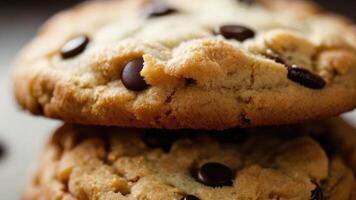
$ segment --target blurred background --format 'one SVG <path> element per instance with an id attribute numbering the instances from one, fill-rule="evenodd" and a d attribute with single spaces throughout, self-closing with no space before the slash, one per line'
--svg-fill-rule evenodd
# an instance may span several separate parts
<path id="1" fill-rule="evenodd" d="M 35 118 L 26 113 L 20 112 L 14 103 L 12 97 L 10 81 L 10 66 L 16 54 L 35 34 L 39 26 L 50 16 L 55 12 L 66 8 L 81 1 L 79 0 L 0 0 L 0 90 L 1 94 L 0 101 L 0 199 L 7 200 L 20 199 L 22 190 L 41 147 L 48 135 L 61 122 L 49 120 L 42 118 Z M 356 21 L 356 0 L 317 0 L 324 7 L 335 12 L 346 15 Z M 344 115 L 345 119 L 356 125 L 356 112 Z"/>

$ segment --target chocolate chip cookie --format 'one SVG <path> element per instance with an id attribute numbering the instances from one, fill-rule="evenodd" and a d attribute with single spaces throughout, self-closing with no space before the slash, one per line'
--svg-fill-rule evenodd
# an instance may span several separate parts
<path id="1" fill-rule="evenodd" d="M 24 200 L 45 199 L 72 199 L 81 200 L 102 199 L 155 200 L 165 199 L 199 200 L 263 199 L 340 200 L 350 200 L 356 186 L 352 170 L 346 165 L 338 152 L 338 147 L 330 149 L 324 147 L 330 146 L 318 137 L 319 132 L 308 131 L 324 126 L 324 122 L 316 125 L 291 126 L 250 129 L 232 129 L 221 132 L 182 130 L 176 131 L 170 130 L 115 128 L 66 125 L 57 130 L 44 150 L 39 161 L 37 170 L 24 195 Z"/>
<path id="2" fill-rule="evenodd" d="M 23 51 L 18 58 L 14 75 L 14 88 L 18 102 L 32 113 L 76 123 L 153 128 L 164 128 L 225 129 L 238 126 L 243 127 L 300 122 L 313 119 L 323 119 L 356 108 L 356 27 L 346 19 L 322 11 L 314 4 L 302 1 L 262 0 L 258 1 L 228 0 L 118 0 L 89 2 L 58 14 L 46 23 L 37 36 Z"/>

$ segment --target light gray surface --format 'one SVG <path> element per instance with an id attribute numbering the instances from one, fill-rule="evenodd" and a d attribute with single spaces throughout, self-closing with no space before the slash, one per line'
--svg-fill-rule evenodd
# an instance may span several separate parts
<path id="1" fill-rule="evenodd" d="M 1 94 L 0 101 L 0 140 L 4 142 L 8 148 L 8 153 L 4 160 L 0 161 L 0 199 L 6 200 L 19 199 L 29 172 L 45 139 L 50 133 L 60 122 L 32 116 L 26 113 L 21 112 L 16 106 L 12 97 L 10 79 L 10 64 L 17 51 L 33 36 L 38 26 L 48 14 L 48 12 L 17 12 L 7 11 L 8 14 L 2 12 L 2 16 L 0 16 L 0 90 Z M 356 112 L 345 115 L 346 118 L 356 124 Z"/>
<path id="2" fill-rule="evenodd" d="M 12 12 L 8 11 L 9 14 L 3 14 L 0 18 L 0 90 L 1 94 L 0 101 L 0 140 L 7 146 L 7 152 L 5 158 L 0 161 L 0 200 L 13 200 L 20 199 L 24 184 L 28 176 L 31 166 L 34 162 L 39 151 L 45 139 L 49 134 L 59 123 L 54 121 L 44 119 L 44 118 L 33 117 L 26 113 L 20 112 L 12 97 L 10 78 L 10 70 L 9 66 L 17 52 L 33 35 L 37 28 L 38 24 L 42 23 L 43 18 L 48 14 L 44 13 L 38 13 Z"/>

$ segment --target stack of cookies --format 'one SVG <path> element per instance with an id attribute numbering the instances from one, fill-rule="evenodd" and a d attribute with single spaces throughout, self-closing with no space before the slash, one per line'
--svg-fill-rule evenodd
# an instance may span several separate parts
<path id="1" fill-rule="evenodd" d="M 25 200 L 49 199 L 62 200 L 298 200 L 356 200 L 356 130 L 339 118 L 330 118 L 356 108 L 356 28 L 345 18 L 326 13 L 312 3 L 300 0 L 112 0 L 89 2 L 58 14 L 46 23 L 38 35 L 19 56 L 14 75 L 14 86 L 17 100 L 22 107 L 34 114 L 63 120 L 65 124 L 52 135 L 39 159 L 38 168 L 24 195 Z"/>

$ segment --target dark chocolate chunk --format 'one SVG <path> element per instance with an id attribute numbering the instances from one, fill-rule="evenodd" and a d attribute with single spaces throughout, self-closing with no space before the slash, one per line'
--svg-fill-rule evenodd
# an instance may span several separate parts
<path id="1" fill-rule="evenodd" d="M 198 82 L 194 79 L 190 78 L 186 78 L 185 80 L 186 86 L 196 85 L 197 83 Z"/>
<path id="2" fill-rule="evenodd" d="M 326 83 L 324 79 L 320 76 L 309 71 L 305 69 L 299 68 L 295 66 L 289 67 L 291 66 L 287 66 L 288 74 L 288 78 L 293 81 L 298 83 L 306 87 L 313 89 L 321 89 L 325 87 Z"/>
<path id="3" fill-rule="evenodd" d="M 74 57 L 78 55 L 84 51 L 89 42 L 89 38 L 88 37 L 84 35 L 80 35 L 68 41 L 64 44 L 60 50 L 61 55 L 63 59 L 66 59 Z"/>
<path id="4" fill-rule="evenodd" d="M 144 61 L 143 58 L 140 58 L 133 60 L 126 64 L 122 71 L 121 77 L 122 81 L 122 82 L 127 89 L 135 91 L 140 91 L 144 90 L 148 88 L 148 85 L 140 74 L 140 73 L 143 68 Z"/>
<path id="5" fill-rule="evenodd" d="M 232 182 L 233 176 L 232 170 L 228 167 L 222 164 L 213 162 L 209 162 L 211 163 L 207 163 L 200 167 L 197 171 L 196 177 L 198 181 L 205 185 L 213 187 L 232 186 Z"/>
<path id="6" fill-rule="evenodd" d="M 146 8 L 146 11 L 149 18 L 159 17 L 172 14 L 177 12 L 177 10 L 171 7 L 166 3 L 162 0 L 155 0 L 149 4 Z"/>
<path id="7" fill-rule="evenodd" d="M 218 27 L 216 31 L 215 29 L 215 34 L 219 34 L 226 38 L 227 39 L 234 39 L 242 42 L 243 41 L 247 39 L 252 38 L 255 36 L 255 32 L 252 30 L 246 27 L 238 25 L 225 25 Z"/>

